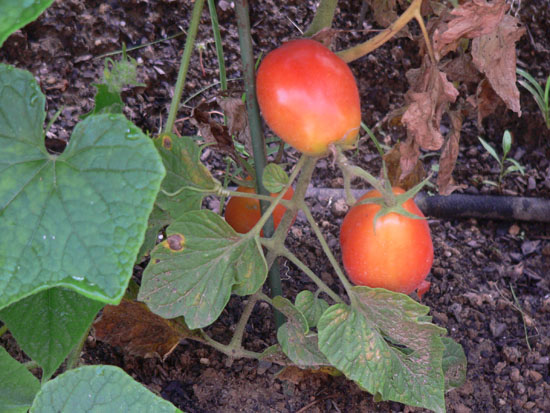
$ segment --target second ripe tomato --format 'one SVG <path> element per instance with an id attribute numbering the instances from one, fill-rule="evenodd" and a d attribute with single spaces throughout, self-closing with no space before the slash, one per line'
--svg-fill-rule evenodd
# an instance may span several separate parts
<path id="1" fill-rule="evenodd" d="M 260 65 L 256 81 L 258 102 L 263 116 L 269 126 L 282 140 L 301 152 L 313 156 L 325 155 L 329 144 L 334 143 L 347 147 L 355 143 L 359 130 L 361 118 L 359 93 L 355 79 L 348 65 L 334 53 L 320 43 L 309 39 L 291 40 L 267 54 Z"/>
<path id="2" fill-rule="evenodd" d="M 243 233 L 248 233 L 261 218 L 261 213 L 259 200 L 250 198 L 232 196 L 228 202 L 225 211 L 225 220 L 236 232 Z M 285 207 L 280 204 L 275 207 L 273 213 L 274 227 L 277 228 L 283 216 L 286 211 Z M 290 201 L 295 191 L 291 186 L 282 198 Z M 255 193 L 254 188 L 241 186 L 237 190 L 238 192 Z M 278 195 L 272 193 L 271 196 L 274 197 Z"/>
<path id="3" fill-rule="evenodd" d="M 429 227 L 427 221 L 423 219 L 414 219 L 392 212 L 379 218 L 373 226 L 374 217 L 381 207 L 376 204 L 363 204 L 352 207 L 344 219 L 341 229 L 340 238 L 343 262 L 345 268 L 351 281 L 358 285 L 363 285 L 375 288 L 384 288 L 392 291 L 409 294 L 419 287 L 425 288 L 423 282 L 430 270 L 433 262 L 433 245 Z M 419 216 L 424 216 L 413 200 L 409 199 L 402 205 L 405 210 Z M 380 193 L 374 190 L 367 193 L 360 199 L 380 197 Z M 393 188 L 394 195 L 404 193 L 401 188 Z"/>

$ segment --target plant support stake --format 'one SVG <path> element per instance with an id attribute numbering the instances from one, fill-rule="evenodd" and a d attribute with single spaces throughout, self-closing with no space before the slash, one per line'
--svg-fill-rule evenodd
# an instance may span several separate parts
<path id="1" fill-rule="evenodd" d="M 262 181 L 263 172 L 266 162 L 265 142 L 262 127 L 259 108 L 256 97 L 255 76 L 255 64 L 250 29 L 249 10 L 248 1 L 244 0 L 239 0 L 235 4 L 237 19 L 244 78 L 246 97 L 246 106 L 249 122 L 256 173 L 256 180 L 258 193 L 262 195 L 269 195 L 269 193 L 264 187 Z M 282 294 L 282 289 L 277 261 L 275 261 L 269 271 L 269 279 L 272 297 Z M 263 229 L 266 237 L 271 237 L 274 231 L 273 220 L 271 216 Z M 275 310 L 274 315 L 277 328 L 283 324 L 285 320 L 283 315 L 279 311 Z M 259 202 L 263 214 L 270 204 L 264 201 Z"/>

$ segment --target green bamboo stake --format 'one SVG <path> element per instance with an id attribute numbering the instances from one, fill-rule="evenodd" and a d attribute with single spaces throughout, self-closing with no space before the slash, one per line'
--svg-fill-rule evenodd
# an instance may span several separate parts
<path id="1" fill-rule="evenodd" d="M 168 118 L 164 129 L 164 133 L 171 133 L 173 130 L 183 91 L 190 60 L 194 45 L 200 19 L 205 0 L 196 0 L 194 6 L 188 34 L 186 38 L 183 55 L 180 63 L 180 67 L 173 97 L 171 103 Z"/>
<path id="2" fill-rule="evenodd" d="M 242 61 L 246 96 L 246 107 L 248 115 L 256 173 L 256 180 L 258 193 L 262 195 L 269 195 L 262 182 L 263 171 L 266 165 L 266 158 L 265 139 L 263 133 L 258 103 L 256 98 L 255 77 L 255 63 L 253 53 L 252 41 L 250 33 L 249 7 L 247 0 L 240 0 L 235 3 Z M 269 280 L 272 297 L 282 294 L 282 289 L 278 265 L 276 260 L 269 270 Z M 273 220 L 271 216 L 264 226 L 263 230 L 266 237 L 271 237 L 274 231 Z M 275 309 L 274 313 L 276 328 L 280 327 L 285 321 L 284 315 Z M 260 201 L 262 214 L 268 208 L 269 203 Z"/>

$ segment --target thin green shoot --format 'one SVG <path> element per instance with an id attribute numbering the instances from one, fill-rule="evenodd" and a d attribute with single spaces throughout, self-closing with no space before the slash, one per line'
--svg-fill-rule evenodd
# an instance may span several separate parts
<path id="1" fill-rule="evenodd" d="M 507 158 L 510 151 L 512 142 L 512 137 L 510 132 L 506 130 L 503 135 L 502 142 L 502 157 L 498 155 L 497 151 L 486 141 L 482 137 L 477 137 L 484 148 L 499 164 L 500 170 L 497 182 L 489 180 L 483 181 L 484 183 L 495 186 L 499 189 L 500 193 L 502 190 L 502 183 L 504 178 L 509 174 L 518 172 L 524 175 L 525 171 L 524 167 L 516 160 L 512 158 Z"/>
<path id="2" fill-rule="evenodd" d="M 519 79 L 518 83 L 530 92 L 538 106 L 548 129 L 550 129 L 550 74 L 547 79 L 544 90 L 534 77 L 524 70 L 517 68 L 516 70 L 517 74 L 521 75 L 524 79 Z"/>

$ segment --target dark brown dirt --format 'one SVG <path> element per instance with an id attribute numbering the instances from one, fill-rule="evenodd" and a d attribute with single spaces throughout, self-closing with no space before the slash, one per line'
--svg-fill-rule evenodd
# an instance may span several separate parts
<path id="1" fill-rule="evenodd" d="M 437 323 L 464 347 L 469 362 L 466 385 L 447 394 L 447 409 L 451 412 L 549 412 L 550 404 L 550 225 L 499 221 L 431 219 L 436 258 L 430 277 L 432 288 L 424 299 Z M 47 135 L 48 144 L 62 147 L 81 115 L 92 109 L 94 90 L 91 84 L 100 78 L 103 66 L 102 54 L 119 50 L 123 42 L 130 48 L 186 31 L 192 8 L 186 0 L 151 0 L 89 1 L 59 0 L 36 21 L 9 38 L 0 52 L 0 61 L 32 71 L 47 96 L 48 119 L 62 107 L 62 113 Z M 278 380 L 279 365 L 239 359 L 228 365 L 226 356 L 193 341 L 184 342 L 165 360 L 136 358 L 94 339 L 91 335 L 82 356 L 84 363 L 121 365 L 132 376 L 186 412 L 377 412 L 420 411 L 397 403 L 373 403 L 372 397 L 344 378 L 310 374 L 300 380 Z M 481 130 L 473 119 L 467 119 L 462 132 L 459 160 L 453 177 L 469 193 L 495 193 L 495 188 L 482 182 L 496 179 L 498 167 L 476 140 L 479 134 L 497 146 L 506 128 L 514 134 L 512 156 L 525 166 L 525 176 L 511 175 L 504 180 L 505 193 L 550 198 L 550 135 L 531 96 L 521 89 L 522 118 L 503 109 L 486 119 Z M 408 86 L 403 72 L 420 64 L 417 45 L 406 37 L 392 41 L 369 56 L 351 64 L 361 90 L 364 123 L 374 125 L 390 111 L 401 106 Z M 145 131 L 156 134 L 166 117 L 183 47 L 185 35 L 130 52 L 140 62 L 139 77 L 146 86 L 125 90 L 126 115 Z M 305 29 L 314 15 L 312 1 L 254 2 L 250 11 L 257 56 L 300 34 L 295 26 Z M 541 81 L 550 73 L 550 9 L 546 0 L 523 0 L 518 14 L 529 31 L 518 44 L 519 63 Z M 206 45 L 201 59 L 194 53 L 184 94 L 189 97 L 219 78 L 209 18 L 205 10 L 197 41 Z M 306 222 L 299 217 L 287 243 L 330 285 L 339 290 Z M 218 2 L 229 79 L 241 77 L 237 30 L 231 2 Z M 276 342 L 270 307 L 258 304 L 244 336 L 247 348 L 258 351 Z M 309 199 L 314 213 L 335 253 L 339 254 L 337 239 L 343 212 L 332 199 Z M 342 30 L 334 48 L 340 49 L 366 38 L 369 34 L 357 30 L 360 2 L 341 2 L 335 27 Z M 207 330 L 218 341 L 228 340 L 242 307 L 242 299 L 233 298 L 219 320 Z M 283 288 L 288 298 L 313 285 L 291 265 L 282 262 Z M 341 179 L 329 162 L 321 159 L 313 183 L 318 187 L 342 187 Z M 186 102 L 180 113 L 179 131 L 183 134 L 197 133 L 187 118 L 193 106 L 215 94 L 215 87 Z M 352 157 L 356 163 L 377 174 L 379 162 L 365 137 L 365 146 Z M 401 127 L 381 127 L 388 145 L 405 136 Z M 210 150 L 203 158 L 217 176 L 221 174 L 219 156 Z M 235 89 L 243 88 L 239 79 L 230 83 Z M 362 28 L 371 27 L 369 16 Z"/>

